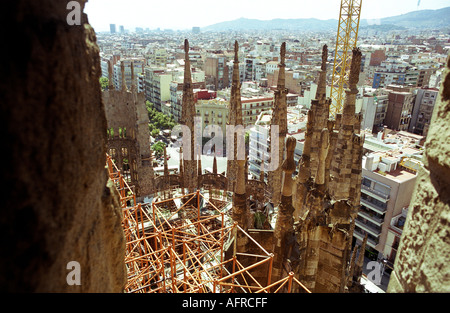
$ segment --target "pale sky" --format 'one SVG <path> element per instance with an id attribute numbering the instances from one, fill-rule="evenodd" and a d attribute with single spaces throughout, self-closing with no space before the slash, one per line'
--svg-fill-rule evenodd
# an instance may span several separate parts
<path id="1" fill-rule="evenodd" d="M 84 12 L 88 14 L 89 21 L 96 31 L 109 31 L 109 24 L 116 24 L 117 32 L 120 25 L 124 25 L 125 29 L 133 31 L 138 27 L 154 29 L 158 28 L 165 29 L 190 29 L 194 26 L 204 27 L 215 23 L 237 19 L 242 17 L 260 20 L 299 18 L 339 19 L 340 0 L 215 0 L 93 0 L 88 0 Z M 398 15 L 417 10 L 430 9 L 438 9 L 450 6 L 450 0 L 362 0 L 362 6 L 361 19 L 374 19 Z"/>

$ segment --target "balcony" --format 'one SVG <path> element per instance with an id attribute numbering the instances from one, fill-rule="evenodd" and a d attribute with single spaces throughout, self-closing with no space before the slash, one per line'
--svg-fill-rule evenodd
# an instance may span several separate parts
<path id="1" fill-rule="evenodd" d="M 361 191 L 381 201 L 386 202 L 389 200 L 389 195 L 371 188 L 367 186 L 362 184 L 361 187 Z"/>
<path id="2" fill-rule="evenodd" d="M 380 226 L 384 223 L 384 219 L 376 217 L 376 216 L 371 215 L 371 214 L 361 210 L 358 212 L 358 216 L 360 216 L 379 226 Z"/>
<path id="3" fill-rule="evenodd" d="M 374 227 L 367 224 L 366 224 L 357 218 L 355 221 L 356 226 L 357 226 L 366 231 L 370 234 L 376 237 L 380 236 L 381 232 L 381 229 L 378 229 Z"/>
<path id="4" fill-rule="evenodd" d="M 362 241 L 364 240 L 365 236 L 362 232 L 355 228 L 354 233 L 353 231 L 353 236 Z M 374 240 L 368 237 L 367 243 L 370 247 L 374 248 L 376 247 L 378 243 Z"/>
<path id="5" fill-rule="evenodd" d="M 391 219 L 390 228 L 395 231 L 401 234 L 402 234 L 403 229 L 406 222 L 406 220 L 408 209 L 407 207 L 406 207 L 402 209 L 402 213 L 396 216 Z"/>
<path id="6" fill-rule="evenodd" d="M 383 208 L 377 205 L 362 198 L 360 200 L 360 204 L 363 205 L 368 208 L 380 214 L 384 214 L 387 210 L 387 208 Z"/>

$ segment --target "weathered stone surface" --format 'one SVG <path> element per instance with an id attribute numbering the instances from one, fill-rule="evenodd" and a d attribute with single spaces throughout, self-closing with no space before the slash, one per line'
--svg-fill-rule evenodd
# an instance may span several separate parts
<path id="1" fill-rule="evenodd" d="M 82 15 L 81 26 L 68 26 L 66 19 L 67 15 L 66 2 L 55 0 L 32 1 L 24 0 L 6 2 L 1 15 L 2 24 L 9 27 L 0 27 L 3 40 L 15 43 L 7 49 L 2 49 L 0 85 L 0 119 L 4 129 L 1 136 L 3 156 L 5 166 L 3 170 L 2 207 L 0 218 L 1 255 L 0 264 L 0 291 L 41 292 L 122 292 L 126 280 L 126 274 L 124 270 L 124 241 L 117 196 L 108 184 L 105 171 L 106 135 L 106 121 L 99 83 L 100 71 L 100 59 L 94 30 L 89 26 L 86 15 Z M 71 261 L 78 261 L 81 266 L 81 286 L 69 286 L 66 281 L 69 271 L 66 264 Z M 85 1 L 78 1 L 84 7 Z"/>
<path id="2" fill-rule="evenodd" d="M 441 86 L 440 95 L 434 110 L 425 148 L 424 168 L 419 171 L 416 184 L 406 222 L 402 235 L 394 267 L 395 268 L 388 287 L 388 292 L 450 292 L 450 266 L 448 262 L 450 255 L 450 170 L 449 164 L 450 146 L 448 142 L 450 119 L 450 56 L 449 56 L 443 82 Z"/>
<path id="3" fill-rule="evenodd" d="M 155 187 L 152 154 L 150 147 L 150 134 L 148 126 L 149 121 L 148 114 L 145 105 L 145 98 L 144 93 L 137 93 L 134 84 L 132 84 L 132 91 L 126 90 L 126 85 L 124 82 L 122 90 L 115 90 L 113 89 L 102 92 L 102 98 L 104 103 L 108 129 L 107 152 L 113 159 L 115 164 L 119 170 L 129 172 L 129 179 L 128 184 L 134 187 L 134 191 L 138 200 L 142 200 L 145 196 L 149 196 L 155 194 Z"/>
<path id="4" fill-rule="evenodd" d="M 280 48 L 280 54 L 279 73 L 277 83 L 277 88 L 274 95 L 274 108 L 272 113 L 271 126 L 271 135 L 273 126 L 278 127 L 278 142 L 274 144 L 271 144 L 271 155 L 277 155 L 278 161 L 276 168 L 268 173 L 268 188 L 271 195 L 271 200 L 274 205 L 278 205 L 281 199 L 282 180 L 283 174 L 281 167 L 285 152 L 287 129 L 287 98 L 288 90 L 285 86 L 285 64 L 286 44 L 284 41 Z M 270 141 L 274 143 L 275 139 Z M 272 160 L 274 163 L 276 160 Z"/>
<path id="5" fill-rule="evenodd" d="M 227 125 L 233 127 L 243 126 L 241 95 L 240 91 L 241 85 L 239 75 L 239 62 L 238 53 L 239 49 L 238 42 L 235 40 L 234 51 L 234 55 L 232 79 L 229 109 L 229 115 Z M 226 139 L 231 142 L 227 147 L 227 167 L 226 172 L 228 180 L 228 190 L 234 191 L 234 185 L 236 184 L 237 174 L 237 164 L 234 160 L 238 160 L 238 152 L 242 139 L 238 141 L 238 133 L 233 134 L 232 140 Z"/>
<path id="6" fill-rule="evenodd" d="M 335 123 L 328 119 L 330 100 L 325 96 L 327 47 L 323 48 L 322 68 L 316 99 L 312 101 L 308 116 L 307 131 L 305 135 L 305 146 L 302 157 L 299 163 L 299 169 L 293 198 L 295 210 L 294 215 L 296 222 L 296 234 L 300 257 L 297 270 L 299 279 L 313 292 L 344 292 L 347 281 L 346 273 L 350 259 L 350 249 L 355 217 L 359 208 L 360 189 L 355 187 L 360 185 L 361 177 L 362 140 L 359 136 L 360 119 L 355 114 L 356 84 L 358 80 L 361 57 L 361 53 L 358 48 L 353 50 L 351 77 L 351 83 L 346 93 L 343 114 L 337 114 Z"/>

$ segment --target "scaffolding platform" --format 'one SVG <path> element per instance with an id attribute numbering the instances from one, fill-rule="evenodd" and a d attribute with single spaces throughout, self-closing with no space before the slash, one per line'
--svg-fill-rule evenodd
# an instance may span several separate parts
<path id="1" fill-rule="evenodd" d="M 126 242 L 125 262 L 128 278 L 124 292 L 133 293 L 257 293 L 280 292 L 310 292 L 302 283 L 295 278 L 293 273 L 277 282 L 271 282 L 273 255 L 267 251 L 235 222 L 231 218 L 230 206 L 222 205 L 218 208 L 214 203 L 222 203 L 202 194 L 200 190 L 180 196 L 163 200 L 156 199 L 151 203 L 136 203 L 136 199 L 132 186 L 128 185 L 110 157 L 107 154 L 107 165 L 110 179 L 114 182 L 119 192 L 123 215 L 122 223 Z M 253 253 L 241 253 L 236 250 L 236 237 L 246 236 Z M 253 274 L 258 271 L 258 278 Z"/>

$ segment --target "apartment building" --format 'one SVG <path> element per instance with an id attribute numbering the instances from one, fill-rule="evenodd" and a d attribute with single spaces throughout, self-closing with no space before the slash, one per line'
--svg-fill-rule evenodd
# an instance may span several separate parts
<path id="1" fill-rule="evenodd" d="M 363 158 L 362 164 L 361 205 L 355 224 L 354 241 L 362 241 L 367 233 L 368 237 L 366 255 L 380 259 L 385 259 L 389 258 L 393 241 L 388 235 L 391 228 L 391 222 L 394 217 L 398 217 L 410 203 L 417 176 L 417 171 L 421 165 L 422 151 L 415 146 L 422 141 L 416 136 L 402 131 L 383 139 L 381 135 L 377 138 L 380 142 L 380 148 L 377 152 L 367 153 Z"/>
<path id="2" fill-rule="evenodd" d="M 173 78 L 172 73 L 167 72 L 165 68 L 160 67 L 149 66 L 145 68 L 145 76 L 144 80 L 145 88 L 145 98 L 153 104 L 155 109 L 161 112 L 162 110 L 162 103 L 170 100 L 170 84 Z"/>
<path id="3" fill-rule="evenodd" d="M 264 96 L 241 97 L 242 111 L 242 115 L 243 119 L 244 127 L 246 127 L 250 125 L 254 125 L 258 118 L 261 112 L 266 111 L 272 109 L 274 101 L 273 95 L 262 95 Z"/>
<path id="4" fill-rule="evenodd" d="M 254 58 L 249 57 L 245 58 L 243 63 L 244 65 L 244 80 L 249 81 L 259 81 L 266 75 L 265 70 L 265 63 L 263 60 L 255 58 Z"/>
<path id="5" fill-rule="evenodd" d="M 154 49 L 153 52 L 151 59 L 151 63 L 154 65 L 163 67 L 166 66 L 168 58 L 168 55 L 166 49 L 162 48 L 156 48 L 158 49 Z"/>
<path id="6" fill-rule="evenodd" d="M 196 104 L 196 112 L 198 117 L 201 117 L 201 127 L 202 133 L 208 125 L 218 125 L 221 129 L 224 142 L 226 138 L 226 127 L 228 119 L 228 111 L 229 101 L 222 99 L 212 99 L 208 100 L 198 100 Z M 225 151 L 215 150 L 219 155 Z"/>
<path id="7" fill-rule="evenodd" d="M 206 77 L 211 77 L 212 79 L 211 81 L 215 88 L 215 90 L 218 90 L 229 87 L 229 75 L 227 63 L 227 58 L 223 55 L 215 55 L 207 57 L 205 63 L 204 68 Z"/>
<path id="8" fill-rule="evenodd" d="M 380 94 L 374 97 L 374 101 L 376 104 L 376 110 L 375 117 L 373 122 L 374 128 L 373 126 L 373 131 L 377 132 L 383 129 L 384 125 L 384 120 L 386 116 L 388 105 L 388 94 Z"/>
<path id="9" fill-rule="evenodd" d="M 388 95 L 388 103 L 384 124 L 390 129 L 404 131 L 408 130 L 412 112 L 415 96 L 410 88 L 394 88 Z"/>
<path id="10" fill-rule="evenodd" d="M 265 180 L 267 180 L 269 168 L 270 154 L 270 137 L 270 127 L 272 116 L 272 110 L 270 110 L 261 112 L 253 128 L 251 126 L 249 140 L 249 173 L 256 179 L 261 179 L 261 169 L 263 169 L 265 174 Z M 294 160 L 297 164 L 302 154 L 304 145 L 307 116 L 301 113 L 300 109 L 291 107 L 288 110 L 288 126 L 288 135 L 292 136 L 297 140 L 296 147 L 294 151 Z"/>
<path id="11" fill-rule="evenodd" d="M 426 136 L 427 134 L 432 115 L 436 101 L 438 97 L 439 91 L 437 88 L 422 88 L 417 91 L 417 95 L 414 104 L 411 121 L 409 127 L 409 131 L 418 134 Z"/>
<path id="12" fill-rule="evenodd" d="M 373 88 L 377 88 L 384 87 L 391 84 L 404 85 L 406 81 L 406 72 L 403 72 L 399 70 L 397 71 L 377 71 L 374 73 L 372 86 Z"/>
<path id="13" fill-rule="evenodd" d="M 278 61 L 268 61 L 266 64 L 266 75 L 271 74 L 272 74 L 278 69 L 278 65 L 279 65 Z"/>

